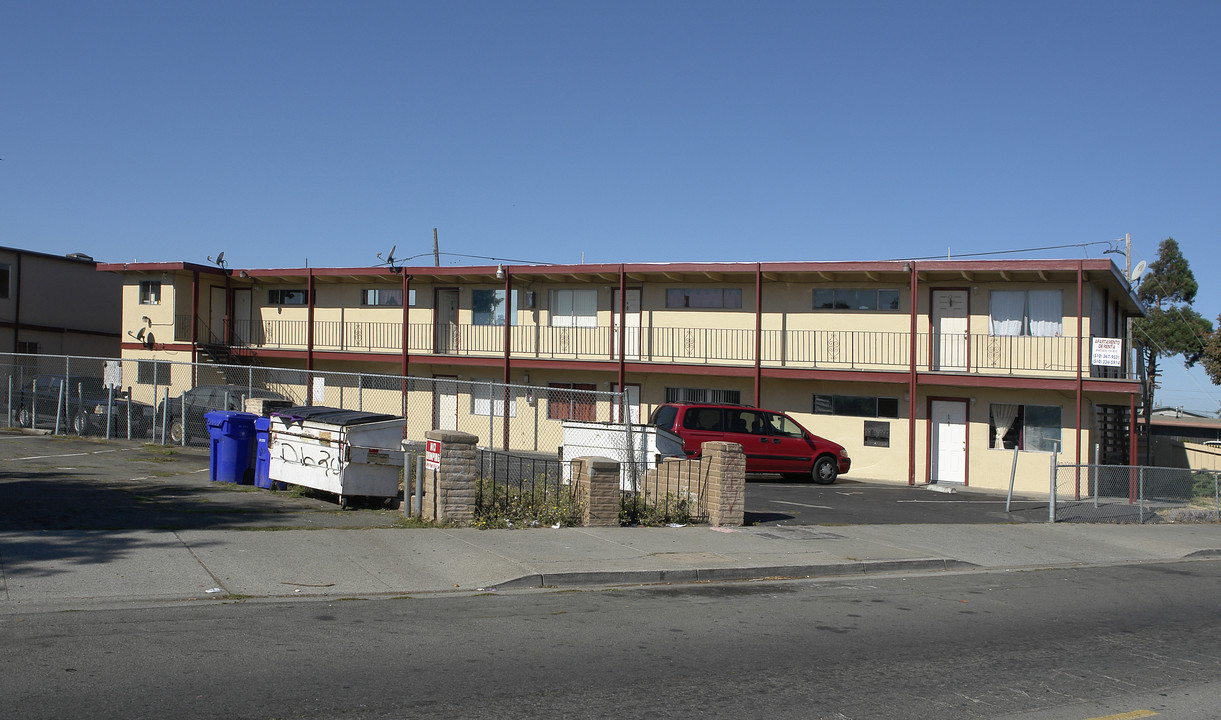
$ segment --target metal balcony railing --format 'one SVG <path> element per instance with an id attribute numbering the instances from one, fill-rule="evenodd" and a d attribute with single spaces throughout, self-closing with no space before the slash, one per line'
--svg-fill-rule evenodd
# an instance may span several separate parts
<path id="1" fill-rule="evenodd" d="M 1078 359 L 1077 337 L 994 336 L 983 334 L 945 335 L 925 332 L 915 334 L 915 363 L 917 371 L 976 374 L 994 376 L 1075 377 Z M 760 363 L 765 367 L 892 372 L 909 370 L 914 349 L 910 332 L 855 330 L 767 329 L 759 334 Z M 626 360 L 662 364 L 753 365 L 755 361 L 755 331 L 751 329 L 650 326 L 630 329 L 624 341 Z M 564 360 L 617 360 L 620 344 L 617 327 L 559 327 L 524 325 L 511 327 L 510 357 Z M 407 351 L 413 354 L 497 357 L 504 356 L 504 327 L 495 325 L 411 323 L 407 329 Z M 401 323 L 327 320 L 314 322 L 313 345 L 316 350 L 401 354 L 404 335 Z M 305 350 L 309 338 L 307 320 L 266 320 L 234 324 L 234 344 L 262 348 Z M 1083 372 L 1089 377 L 1120 378 L 1131 376 L 1127 368 L 1100 368 L 1090 366 L 1090 338 L 1084 338 L 1081 355 Z M 200 337 L 211 335 L 205 327 Z"/>

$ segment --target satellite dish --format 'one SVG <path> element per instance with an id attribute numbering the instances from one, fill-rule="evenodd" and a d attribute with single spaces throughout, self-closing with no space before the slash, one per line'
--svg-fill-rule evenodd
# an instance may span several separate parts
<path id="1" fill-rule="evenodd" d="M 153 333 L 149 332 L 144 335 L 143 343 L 145 348 L 150 350 L 154 349 L 154 338 Z M 143 334 L 143 331 L 140 332 Z"/>
<path id="2" fill-rule="evenodd" d="M 1129 279 L 1131 284 L 1135 284 L 1143 274 L 1147 268 L 1147 263 L 1142 259 L 1132 271 L 1132 273 Z"/>
<path id="3" fill-rule="evenodd" d="M 136 333 L 135 338 L 138 341 L 143 341 L 144 337 L 146 333 L 146 328 L 141 327 Z"/>

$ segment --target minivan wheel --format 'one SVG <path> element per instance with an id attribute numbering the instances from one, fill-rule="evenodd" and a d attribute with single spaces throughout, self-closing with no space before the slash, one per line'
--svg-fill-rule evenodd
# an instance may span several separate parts
<path id="1" fill-rule="evenodd" d="M 811 473 L 813 482 L 820 484 L 830 484 L 834 483 L 837 477 L 838 473 L 837 465 L 833 459 L 829 457 L 824 456 L 817 459 L 812 469 Z"/>

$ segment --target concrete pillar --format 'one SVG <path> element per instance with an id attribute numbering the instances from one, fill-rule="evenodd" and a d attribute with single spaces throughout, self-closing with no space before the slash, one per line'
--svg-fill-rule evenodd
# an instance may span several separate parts
<path id="1" fill-rule="evenodd" d="M 744 521 L 745 487 L 745 457 L 741 444 L 724 442 L 703 442 L 701 453 L 705 461 L 709 463 L 707 481 L 706 498 L 709 524 L 713 526 L 741 526 Z"/>
<path id="2" fill-rule="evenodd" d="M 583 525 L 589 527 L 618 526 L 621 499 L 620 478 L 620 463 L 601 457 L 579 457 L 572 460 L 572 474 L 578 501 L 582 509 Z"/>
<path id="3" fill-rule="evenodd" d="M 425 520 L 462 525 L 468 525 L 474 520 L 478 474 L 477 437 L 468 433 L 442 430 L 433 430 L 425 433 L 426 439 L 440 442 L 440 464 L 438 468 L 425 470 L 423 487 L 424 491 L 422 515 Z"/>

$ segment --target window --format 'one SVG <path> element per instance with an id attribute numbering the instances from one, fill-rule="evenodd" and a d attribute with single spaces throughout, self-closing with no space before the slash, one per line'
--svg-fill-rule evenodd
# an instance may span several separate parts
<path id="1" fill-rule="evenodd" d="M 270 289 L 268 292 L 268 305 L 305 305 L 307 301 L 307 291 L 304 289 Z"/>
<path id="2" fill-rule="evenodd" d="M 666 293 L 666 308 L 697 308 L 740 309 L 742 305 L 742 290 L 735 288 L 667 288 Z"/>
<path id="3" fill-rule="evenodd" d="M 989 447 L 996 449 L 1012 449 L 1016 447 L 1021 450 L 1053 452 L 1059 448 L 1061 439 L 1062 409 L 1058 406 L 1023 405 L 994 403 L 990 405 L 989 434 Z"/>
<path id="4" fill-rule="evenodd" d="M 10 265 L 6 264 L 0 264 L 0 299 L 8 299 L 10 296 Z"/>
<path id="5" fill-rule="evenodd" d="M 992 336 L 1030 336 L 1041 337 L 1060 336 L 1062 332 L 1062 292 L 1057 290 L 1005 291 L 995 290 L 990 293 L 990 316 L 989 331 Z"/>
<path id="6" fill-rule="evenodd" d="M 40 350 L 40 345 L 38 342 L 18 341 L 15 349 L 17 354 L 39 354 Z"/>
<path id="7" fill-rule="evenodd" d="M 666 387 L 664 403 L 701 403 L 724 404 L 741 404 L 741 392 L 737 390 L 698 388 L 682 388 Z"/>
<path id="8" fill-rule="evenodd" d="M 509 417 L 516 417 L 516 408 L 515 395 L 513 389 L 495 381 L 471 384 L 471 411 L 472 415 L 485 416 L 504 417 L 506 395 L 508 399 Z"/>
<path id="9" fill-rule="evenodd" d="M 377 306 L 401 307 L 403 303 L 403 290 L 400 288 L 374 288 L 370 289 L 362 289 L 361 294 L 361 305 L 370 307 Z"/>
<path id="10" fill-rule="evenodd" d="M 510 324 L 517 325 L 517 319 L 515 309 L 517 305 L 517 290 L 513 290 L 510 299 L 510 306 L 506 309 L 504 301 L 505 293 L 503 289 L 494 290 L 476 289 L 472 291 L 472 325 L 485 325 L 504 326 L 505 322 L 506 311 L 508 312 Z"/>
<path id="11" fill-rule="evenodd" d="M 141 384 L 156 385 L 169 385 L 171 378 L 171 366 L 168 362 L 147 360 L 140 360 L 137 365 L 137 382 Z"/>
<path id="12" fill-rule="evenodd" d="M 550 321 L 552 326 L 559 327 L 597 327 L 597 291 L 593 289 L 564 289 L 562 290 L 552 290 L 550 296 Z"/>
<path id="13" fill-rule="evenodd" d="M 548 394 L 548 418 L 555 420 L 565 420 L 592 421 L 596 420 L 596 386 L 592 384 L 568 383 L 550 383 Z"/>
<path id="14" fill-rule="evenodd" d="M 864 426 L 864 446 L 890 447 L 890 423 L 882 421 L 865 421 Z"/>
<path id="15" fill-rule="evenodd" d="M 814 395 L 813 413 L 819 414 L 878 418 L 876 417 L 898 418 L 898 398 L 862 396 L 836 395 L 819 395 Z"/>
<path id="16" fill-rule="evenodd" d="M 820 288 L 813 291 L 813 310 L 835 310 L 839 309 L 871 311 L 899 311 L 899 291 L 895 289 Z"/>
<path id="17" fill-rule="evenodd" d="M 151 304 L 153 305 L 160 304 L 161 294 L 161 283 L 158 281 L 141 281 L 139 288 L 139 304 Z"/>

